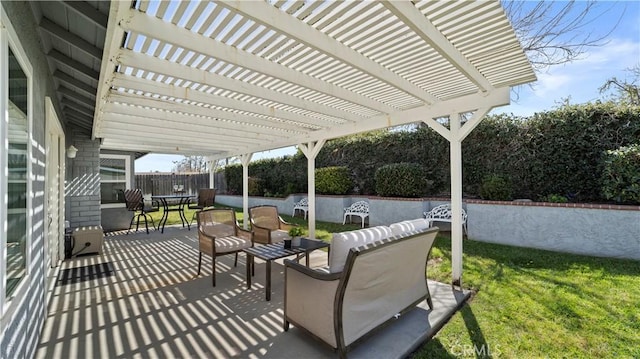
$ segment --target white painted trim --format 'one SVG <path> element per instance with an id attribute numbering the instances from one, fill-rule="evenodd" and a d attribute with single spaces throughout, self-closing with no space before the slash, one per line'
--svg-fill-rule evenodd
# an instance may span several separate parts
<path id="1" fill-rule="evenodd" d="M 46 157 L 45 164 L 46 168 L 45 183 L 45 210 L 49 211 L 50 185 L 51 180 L 48 169 L 51 165 L 51 135 L 57 136 L 58 144 L 58 151 L 57 155 L 60 161 L 57 166 L 61 169 L 58 173 L 57 199 L 58 203 L 58 239 L 57 243 L 63 245 L 58 247 L 58 257 L 64 259 L 64 229 L 65 207 L 65 192 L 64 188 L 65 170 L 65 135 L 62 127 L 50 97 L 46 95 L 45 100 L 46 138 L 45 139 Z M 50 264 L 54 267 L 60 263 L 49 263 L 53 259 L 49 257 L 50 251 L 45 250 L 45 263 Z M 48 225 L 45 225 L 45 243 L 57 242 L 48 238 L 49 233 L 48 229 Z M 45 221 L 50 216 L 45 212 Z"/>
<path id="2" fill-rule="evenodd" d="M 127 155 L 109 154 L 100 154 L 99 157 L 100 159 L 104 158 L 109 159 L 125 159 L 125 189 L 131 189 L 131 184 L 130 186 L 132 175 L 131 160 L 131 156 Z M 123 203 L 116 203 L 102 204 L 101 202 L 100 207 L 101 209 L 114 208 L 123 208 L 127 206 Z M 100 183 L 121 183 L 124 181 L 116 180 L 112 180 L 104 181 L 100 180 Z"/>
<path id="3" fill-rule="evenodd" d="M 0 267 L 0 333 L 3 333 L 7 325 L 13 321 L 17 309 L 26 299 L 27 290 L 32 286 L 33 275 L 31 275 L 33 226 L 32 220 L 34 215 L 33 204 L 34 193 L 32 183 L 35 179 L 32 166 L 36 163 L 33 157 L 33 147 L 38 145 L 33 138 L 33 69 L 28 57 L 20 43 L 16 32 L 3 8 L 0 6 L 0 78 L 8 77 L 8 50 L 10 46 L 19 63 L 27 79 L 27 99 L 28 107 L 27 112 L 28 130 L 27 153 L 27 196 L 26 243 L 25 274 L 15 290 L 11 299 L 6 298 L 6 253 L 6 235 L 3 235 L 0 244 L 2 248 L 2 267 Z M 8 121 L 8 81 L 0 81 L 3 84 L 0 91 L 0 111 L 2 118 L 0 125 L 2 129 L 0 140 L 4 145 L 8 145 L 6 128 Z M 3 233 L 7 234 L 7 213 L 5 209 L 7 198 L 7 182 L 4 176 L 0 175 L 1 186 L 0 191 L 4 200 L 0 207 L 0 221 L 4 224 Z M 7 173 L 3 170 L 7 167 L 6 154 L 9 150 L 5 146 L 0 164 L 1 173 Z"/>

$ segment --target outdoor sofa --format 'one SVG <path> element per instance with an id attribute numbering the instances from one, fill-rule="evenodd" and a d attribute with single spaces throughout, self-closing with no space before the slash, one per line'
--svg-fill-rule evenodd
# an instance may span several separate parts
<path id="1" fill-rule="evenodd" d="M 437 227 L 428 228 L 429 224 L 424 218 L 393 224 L 334 234 L 331 246 L 328 268 L 312 269 L 290 260 L 285 260 L 284 330 L 288 330 L 290 323 L 334 348 L 343 358 L 353 345 L 362 340 L 370 333 L 413 308 L 425 299 L 432 310 L 433 305 L 427 284 L 426 267 L 429 254 L 438 231 Z"/>

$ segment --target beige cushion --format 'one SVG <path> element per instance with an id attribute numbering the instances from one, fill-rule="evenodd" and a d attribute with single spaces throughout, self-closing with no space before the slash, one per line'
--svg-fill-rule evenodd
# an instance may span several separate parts
<path id="1" fill-rule="evenodd" d="M 391 230 L 395 236 L 400 236 L 408 232 L 414 232 L 421 231 L 425 229 L 429 228 L 429 221 L 423 218 L 418 218 L 420 219 L 409 220 L 396 223 L 392 224 L 389 226 Z"/>
<path id="2" fill-rule="evenodd" d="M 376 226 L 378 227 L 367 228 L 348 232 L 334 233 L 331 244 L 329 263 L 330 271 L 332 273 L 337 273 L 342 271 L 349 252 L 350 248 L 360 246 L 391 237 L 393 234 L 390 228 L 385 226 Z"/>
<path id="3" fill-rule="evenodd" d="M 226 237 L 219 237 L 215 239 L 216 253 L 223 253 L 239 251 L 239 250 L 251 247 L 251 241 L 246 239 L 235 236 L 228 236 Z"/>
<path id="4" fill-rule="evenodd" d="M 342 323 L 345 344 L 348 345 L 391 318 L 397 313 L 423 297 L 427 294 L 425 271 L 428 254 L 437 232 L 430 232 L 407 238 L 393 240 L 394 245 L 380 246 L 380 250 L 361 252 L 353 264 L 343 300 Z"/>
<path id="5" fill-rule="evenodd" d="M 235 225 L 231 225 L 222 223 L 211 223 L 207 222 L 207 223 L 200 225 L 200 230 L 204 233 L 210 236 L 215 237 L 235 236 L 236 232 Z"/>

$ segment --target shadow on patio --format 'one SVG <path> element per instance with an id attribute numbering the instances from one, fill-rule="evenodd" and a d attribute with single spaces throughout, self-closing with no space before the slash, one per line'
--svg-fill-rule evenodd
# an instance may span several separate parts
<path id="1" fill-rule="evenodd" d="M 211 287 L 209 257 L 203 264 L 203 274 L 195 278 L 197 263 L 197 232 L 168 226 L 164 234 L 157 232 L 106 235 L 103 255 L 77 258 L 63 262 L 49 305 L 49 313 L 45 323 L 36 358 L 117 357 L 196 357 L 331 358 L 337 356 L 330 348 L 306 335 L 293 326 L 287 333 L 282 330 L 284 268 L 279 261 L 272 266 L 272 297 L 270 303 L 264 300 L 265 263 L 256 259 L 256 275 L 251 289 L 247 291 L 245 279 L 245 255 L 240 255 L 237 269 L 233 267 L 233 256 L 218 257 L 217 287 Z M 448 284 L 429 282 L 434 304 L 434 311 L 428 310 L 425 302 L 354 348 L 348 355 L 353 358 L 383 357 L 388 358 L 404 357 L 436 332 L 467 301 L 469 293 L 454 292 Z M 326 252 L 316 251 L 311 256 L 311 266 L 326 265 Z"/>

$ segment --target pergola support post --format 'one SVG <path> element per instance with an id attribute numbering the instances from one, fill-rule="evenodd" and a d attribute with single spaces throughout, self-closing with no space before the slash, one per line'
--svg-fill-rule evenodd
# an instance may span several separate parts
<path id="1" fill-rule="evenodd" d="M 494 106 L 486 106 L 473 111 L 473 116 L 462 127 L 461 122 L 461 113 L 453 112 L 449 115 L 449 129 L 439 123 L 434 119 L 429 118 L 422 121 L 449 141 L 450 148 L 451 203 L 452 217 L 451 227 L 452 273 L 452 285 L 462 288 L 463 256 L 462 204 L 462 195 L 463 191 L 462 182 L 462 142 L 481 121 Z"/>
<path id="2" fill-rule="evenodd" d="M 307 174 L 308 182 L 308 187 L 307 191 L 308 199 L 308 218 L 309 238 L 315 238 L 315 228 L 316 230 L 315 221 L 316 214 L 315 207 L 316 200 L 315 193 L 315 159 L 326 141 L 323 139 L 316 141 L 298 145 L 298 147 L 303 153 L 307 157 L 308 176 Z"/>
<path id="3" fill-rule="evenodd" d="M 215 171 L 217 167 L 218 161 L 210 158 L 207 158 L 208 167 L 209 179 L 209 188 L 213 189 L 214 187 L 215 189 Z"/>
<path id="4" fill-rule="evenodd" d="M 461 288 L 462 284 L 461 280 L 463 265 L 462 259 L 463 247 L 463 238 L 461 218 L 462 216 L 462 141 L 458 137 L 458 133 L 460 129 L 460 119 L 458 114 L 452 114 L 450 117 L 450 126 L 452 137 L 450 144 L 451 188 L 451 198 L 452 220 L 451 226 L 452 266 L 452 284 Z"/>
<path id="5" fill-rule="evenodd" d="M 252 157 L 252 153 L 247 153 L 249 154 L 244 154 L 240 156 L 240 160 L 243 167 L 243 227 L 246 231 L 248 228 L 249 221 L 248 204 L 248 166 L 250 161 Z"/>

